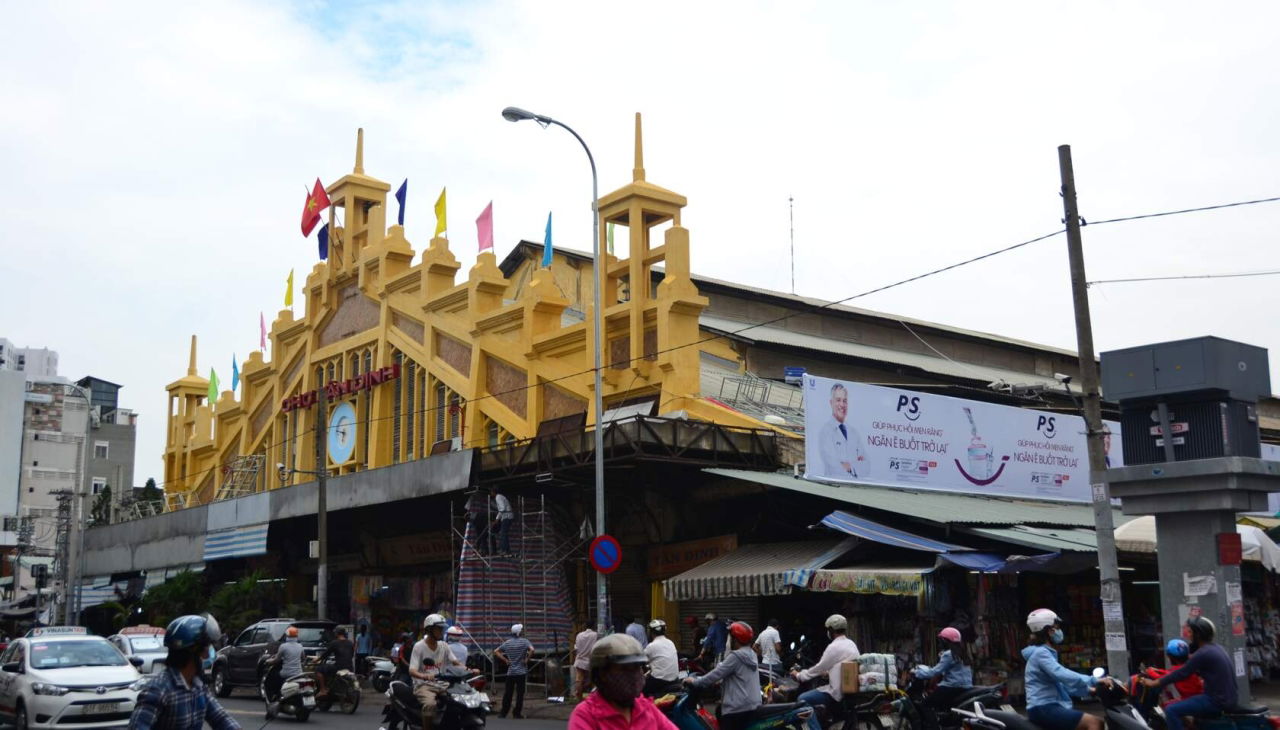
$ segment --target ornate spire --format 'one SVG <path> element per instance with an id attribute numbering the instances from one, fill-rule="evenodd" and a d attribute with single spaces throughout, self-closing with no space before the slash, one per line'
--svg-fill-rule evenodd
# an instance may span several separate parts
<path id="1" fill-rule="evenodd" d="M 196 364 L 197 338 L 194 334 L 191 337 L 188 373 L 189 376 L 197 376 Z"/>
<path id="2" fill-rule="evenodd" d="M 633 182 L 645 181 L 645 172 L 643 162 L 643 149 L 642 134 L 641 115 L 638 111 L 635 116 L 635 155 L 633 173 Z"/>
<path id="3" fill-rule="evenodd" d="M 359 175 L 364 175 L 363 160 L 363 129 L 358 127 L 355 163 L 353 173 Z"/>

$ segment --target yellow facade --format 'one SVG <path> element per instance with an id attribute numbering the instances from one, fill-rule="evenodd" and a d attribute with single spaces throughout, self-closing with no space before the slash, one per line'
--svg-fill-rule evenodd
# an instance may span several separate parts
<path id="1" fill-rule="evenodd" d="M 329 185 L 330 258 L 311 269 L 302 292 L 304 312 L 300 318 L 283 309 L 270 328 L 271 361 L 255 350 L 243 363 L 241 393 L 223 391 L 215 405 L 206 403 L 209 382 L 196 374 L 196 339 L 192 337 L 188 375 L 170 384 L 164 482 L 172 508 L 204 504 L 216 498 L 236 474 L 239 456 L 262 455 L 253 490 L 312 480 L 301 472 L 282 482 L 276 477 L 276 463 L 304 472 L 315 470 L 315 407 L 289 408 L 283 405 L 332 382 L 369 381 L 368 373 L 396 366 L 398 377 L 340 394 L 327 407 L 349 402 L 354 412 L 354 454 L 343 463 L 328 463 L 331 473 L 348 473 L 426 457 L 438 441 L 469 447 L 486 447 L 535 436 L 541 422 L 582 412 L 593 423 L 593 269 L 558 253 L 549 269 L 525 260 L 507 279 L 492 252 L 481 253 L 463 281 L 456 280 L 460 266 L 445 237 L 434 238 L 418 260 L 401 226 L 386 227 L 388 184 L 364 174 L 362 133 L 353 171 Z M 634 180 L 599 200 L 601 251 L 605 251 L 606 223 L 615 223 L 618 248 L 627 243 L 625 259 L 605 254 L 603 381 L 605 408 L 635 398 L 658 398 L 660 412 L 684 410 L 689 417 L 737 426 L 770 426 L 699 396 L 701 352 L 738 359 L 726 341 L 707 337 L 698 327 L 698 316 L 707 303 L 689 277 L 689 233 L 679 222 L 686 198 L 644 180 L 640 119 L 637 113 Z M 651 268 L 663 264 L 662 281 L 653 286 Z"/>

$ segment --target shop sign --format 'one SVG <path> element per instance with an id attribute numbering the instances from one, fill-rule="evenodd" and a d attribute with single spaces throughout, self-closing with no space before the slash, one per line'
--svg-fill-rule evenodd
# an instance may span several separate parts
<path id="1" fill-rule="evenodd" d="M 647 576 L 651 579 L 663 579 L 680 574 L 710 560 L 734 551 L 738 548 L 738 539 L 735 534 L 717 537 L 653 547 L 648 552 Z"/>
<path id="2" fill-rule="evenodd" d="M 448 531 L 437 531 L 381 540 L 378 544 L 382 562 L 386 565 L 411 565 L 446 561 L 450 560 L 452 549 Z"/>
<path id="3" fill-rule="evenodd" d="M 1004 496 L 1088 502 L 1091 497 L 1086 437 L 1082 417 L 992 404 L 983 402 L 804 375 L 806 477 L 817 480 Z M 1108 468 L 1124 465 L 1119 423 L 1105 422 L 1109 433 L 1104 441 Z"/>
<path id="4" fill-rule="evenodd" d="M 401 369 L 399 363 L 393 365 L 364 373 L 352 378 L 339 381 L 331 381 L 324 386 L 327 399 L 332 401 L 351 394 L 370 389 L 374 386 L 399 378 Z M 284 398 L 281 403 L 281 412 L 289 412 L 296 409 L 314 406 L 319 400 L 319 389 Z"/>
<path id="5" fill-rule="evenodd" d="M 857 570 L 816 570 L 808 590 L 815 592 L 839 592 L 865 594 L 878 594 L 896 596 L 918 596 L 924 593 L 924 576 L 920 573 L 866 571 Z"/>

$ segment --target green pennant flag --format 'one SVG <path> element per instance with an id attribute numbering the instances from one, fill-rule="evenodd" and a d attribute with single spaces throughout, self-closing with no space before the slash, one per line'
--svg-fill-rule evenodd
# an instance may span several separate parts
<path id="1" fill-rule="evenodd" d="M 213 368 L 211 368 L 209 380 L 208 398 L 208 402 L 211 407 L 217 401 L 219 384 L 216 372 Z"/>

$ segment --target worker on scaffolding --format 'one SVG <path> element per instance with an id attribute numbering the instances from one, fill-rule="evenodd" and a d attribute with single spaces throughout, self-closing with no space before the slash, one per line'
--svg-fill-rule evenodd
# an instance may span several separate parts
<path id="1" fill-rule="evenodd" d="M 467 523 L 465 535 L 469 536 L 472 548 L 477 553 L 487 554 L 493 552 L 489 544 L 489 520 L 488 516 L 491 511 L 491 504 L 488 491 L 483 489 L 478 489 L 469 495 L 465 503 L 464 508 Z M 485 548 L 481 549 L 483 543 Z"/>
<path id="2" fill-rule="evenodd" d="M 495 490 L 492 495 L 496 512 L 496 520 L 493 527 L 497 530 L 499 544 L 498 553 L 504 556 L 513 556 L 510 545 L 510 532 L 514 515 L 509 499 Z"/>

